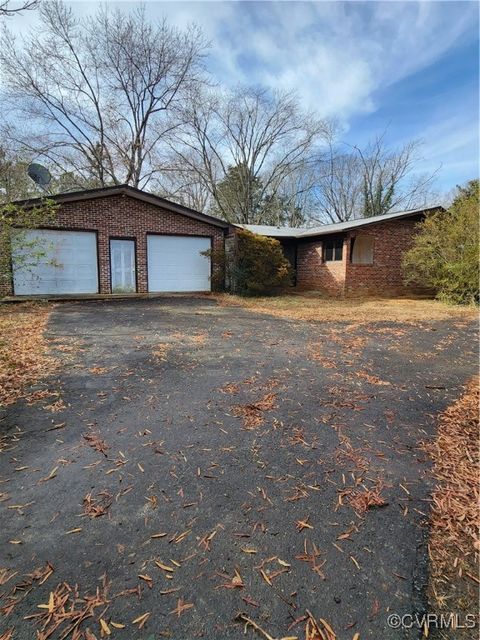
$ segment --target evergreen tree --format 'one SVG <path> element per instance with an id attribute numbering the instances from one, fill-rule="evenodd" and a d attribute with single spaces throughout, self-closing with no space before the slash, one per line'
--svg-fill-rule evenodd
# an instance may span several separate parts
<path id="1" fill-rule="evenodd" d="M 419 226 L 419 232 L 415 238 L 412 248 L 405 254 L 404 265 L 407 281 L 417 283 L 435 290 L 438 297 L 453 303 L 479 303 L 479 180 L 474 180 L 457 189 L 457 194 L 449 210 L 430 215 Z"/>
<path id="2" fill-rule="evenodd" d="M 366 176 L 364 177 L 363 194 L 363 210 L 362 217 L 367 218 L 388 213 L 392 207 L 393 198 L 395 193 L 395 187 L 392 181 L 384 182 L 378 177 L 373 185 L 369 185 Z"/>
<path id="3" fill-rule="evenodd" d="M 215 194 L 215 201 L 211 210 L 212 214 L 223 218 L 232 223 L 247 224 L 260 224 L 282 226 L 297 226 L 305 221 L 300 207 L 291 205 L 287 198 L 272 194 L 266 193 L 262 180 L 253 174 L 246 164 L 242 163 L 228 168 L 226 177 L 216 185 Z"/>

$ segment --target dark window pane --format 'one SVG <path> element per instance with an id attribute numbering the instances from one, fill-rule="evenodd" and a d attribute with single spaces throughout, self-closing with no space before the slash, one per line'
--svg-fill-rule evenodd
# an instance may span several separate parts
<path id="1" fill-rule="evenodd" d="M 335 258 L 333 259 L 340 261 L 342 260 L 343 246 L 343 241 L 337 241 L 335 245 Z"/>
<path id="2" fill-rule="evenodd" d="M 324 259 L 326 261 L 341 261 L 343 253 L 343 239 L 334 239 L 325 241 Z"/>

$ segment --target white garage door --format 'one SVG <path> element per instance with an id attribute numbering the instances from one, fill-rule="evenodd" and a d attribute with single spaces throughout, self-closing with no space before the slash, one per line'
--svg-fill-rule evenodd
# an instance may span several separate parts
<path id="1" fill-rule="evenodd" d="M 19 295 L 98 293 L 97 249 L 96 234 L 92 232 L 75 231 L 29 230 L 19 233 L 12 246 L 12 259 L 14 286 L 14 294 Z"/>
<path id="2" fill-rule="evenodd" d="M 211 249 L 211 243 L 210 238 L 204 238 L 185 236 L 173 236 L 147 235 L 148 269 L 148 291 L 153 292 L 187 292 L 210 291 L 211 262 L 209 257 L 201 254 Z"/>

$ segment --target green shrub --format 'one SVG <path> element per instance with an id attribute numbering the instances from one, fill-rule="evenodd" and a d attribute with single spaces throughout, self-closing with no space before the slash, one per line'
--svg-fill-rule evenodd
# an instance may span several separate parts
<path id="1" fill-rule="evenodd" d="M 461 304 L 479 303 L 479 180 L 468 182 L 464 188 L 460 188 L 449 210 L 428 216 L 419 226 L 419 232 L 411 249 L 405 254 L 403 266 L 407 282 L 419 284 L 434 289 L 438 298 L 452 303 Z"/>
<path id="2" fill-rule="evenodd" d="M 202 255 L 210 259 L 212 263 L 212 273 L 210 278 L 212 291 L 216 292 L 223 291 L 225 286 L 226 264 L 226 253 L 224 249 L 210 249 L 200 253 Z"/>
<path id="3" fill-rule="evenodd" d="M 284 254 L 280 242 L 275 239 L 255 234 L 245 230 L 237 231 L 235 246 L 228 258 L 229 272 L 227 279 L 232 291 L 241 295 L 260 295 L 274 293 L 280 289 L 290 285 L 292 280 L 292 269 L 290 263 Z"/>

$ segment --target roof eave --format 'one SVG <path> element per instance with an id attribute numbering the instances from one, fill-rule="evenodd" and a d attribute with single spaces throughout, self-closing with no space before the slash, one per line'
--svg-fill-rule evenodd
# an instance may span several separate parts
<path id="1" fill-rule="evenodd" d="M 60 203 L 64 203 L 98 199 L 98 198 L 122 195 L 134 198 L 179 214 L 191 218 L 225 229 L 229 229 L 229 223 L 219 219 L 170 201 L 154 194 L 150 194 L 129 185 L 117 185 L 110 187 L 102 187 L 95 189 L 49 195 L 42 197 L 13 201 L 13 204 L 30 207 L 36 205 L 46 198 Z"/>
<path id="2" fill-rule="evenodd" d="M 378 224 L 391 222 L 424 214 L 435 211 L 445 211 L 444 207 L 440 205 L 437 206 L 422 208 L 405 212 L 401 212 L 397 214 L 387 214 L 384 216 L 373 216 L 369 218 L 365 218 L 362 224 L 354 224 L 338 229 L 326 229 L 316 228 L 313 230 L 304 232 L 296 236 L 298 239 L 312 237 L 334 234 L 346 233 L 355 229 L 360 229 L 373 224 Z M 354 223 L 360 222 L 360 219 L 355 219 Z M 327 227 L 335 226 L 333 225 L 324 225 Z"/>

